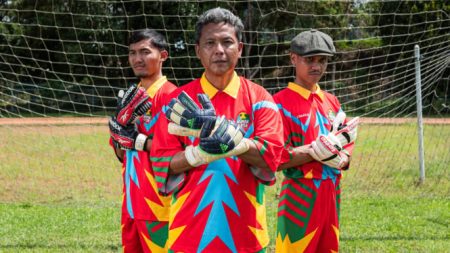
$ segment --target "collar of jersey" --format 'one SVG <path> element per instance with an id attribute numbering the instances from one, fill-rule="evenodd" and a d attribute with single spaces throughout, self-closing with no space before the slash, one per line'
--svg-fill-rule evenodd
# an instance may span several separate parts
<path id="1" fill-rule="evenodd" d="M 223 91 L 224 92 L 229 95 L 235 99 L 237 98 L 237 96 L 240 86 L 240 80 L 236 72 L 234 72 L 231 80 Z M 203 74 L 200 81 L 202 89 L 209 97 L 211 99 L 216 95 L 219 90 L 212 85 L 207 79 L 205 75 L 205 73 L 203 73 Z"/>
<path id="2" fill-rule="evenodd" d="M 157 80 L 152 84 L 151 84 L 147 90 L 148 95 L 153 99 L 153 98 L 158 90 L 162 87 L 165 82 L 167 82 L 167 80 L 166 76 L 163 76 Z M 139 83 L 139 87 L 141 87 L 141 83 Z"/>
<path id="3" fill-rule="evenodd" d="M 307 100 L 308 100 L 312 93 L 314 92 L 312 92 L 293 82 L 289 82 L 287 88 L 297 93 Z M 323 92 L 318 84 L 316 84 L 316 90 L 314 93 L 317 94 L 320 99 L 323 100 L 324 95 Z"/>

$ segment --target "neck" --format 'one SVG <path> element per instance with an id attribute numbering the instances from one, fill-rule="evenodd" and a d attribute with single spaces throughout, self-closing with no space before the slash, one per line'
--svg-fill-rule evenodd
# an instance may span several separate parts
<path id="1" fill-rule="evenodd" d="M 140 79 L 141 83 L 141 86 L 146 90 L 158 80 L 162 77 L 162 73 L 160 73 L 152 76 L 144 77 Z"/>
<path id="2" fill-rule="evenodd" d="M 205 76 L 208 81 L 217 89 L 220 90 L 224 90 L 231 81 L 233 77 L 234 73 L 234 71 L 229 71 L 231 72 L 221 75 L 214 75 L 210 73 L 206 72 L 205 71 Z"/>

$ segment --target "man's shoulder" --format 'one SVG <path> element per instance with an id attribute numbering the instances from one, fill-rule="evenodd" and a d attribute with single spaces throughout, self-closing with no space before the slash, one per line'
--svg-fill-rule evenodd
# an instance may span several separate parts
<path id="1" fill-rule="evenodd" d="M 247 87 L 247 91 L 248 90 L 253 93 L 267 95 L 267 96 L 271 96 L 269 92 L 261 85 L 250 80 L 242 76 L 240 76 L 241 84 Z"/>

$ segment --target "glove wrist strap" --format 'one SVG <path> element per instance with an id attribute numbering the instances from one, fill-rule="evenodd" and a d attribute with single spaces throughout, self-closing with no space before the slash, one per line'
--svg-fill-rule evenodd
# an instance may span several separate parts
<path id="1" fill-rule="evenodd" d="M 137 137 L 136 137 L 134 146 L 136 150 L 141 151 L 145 150 L 145 145 L 147 140 L 147 136 L 143 134 L 139 133 Z"/>
<path id="2" fill-rule="evenodd" d="M 196 148 L 194 146 L 190 145 L 191 146 L 187 146 L 185 150 L 185 157 L 188 163 L 193 167 L 197 167 L 203 164 L 203 162 L 200 158 L 199 160 L 198 151 L 194 149 Z"/>

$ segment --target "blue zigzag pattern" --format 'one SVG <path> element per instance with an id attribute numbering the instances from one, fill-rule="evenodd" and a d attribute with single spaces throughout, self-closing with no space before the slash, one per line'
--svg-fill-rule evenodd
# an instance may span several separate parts
<path id="1" fill-rule="evenodd" d="M 130 217 L 134 219 L 134 214 L 132 206 L 132 202 L 130 193 L 131 181 L 133 181 L 135 185 L 139 188 L 140 188 L 139 182 L 137 177 L 136 168 L 134 164 L 134 162 L 135 158 L 140 164 L 140 158 L 139 160 L 138 152 L 134 150 L 127 150 L 126 153 L 127 160 L 126 164 L 125 173 L 126 198 L 126 202 L 127 210 L 130 216 Z"/>
<path id="2" fill-rule="evenodd" d="M 196 210 L 194 215 L 196 215 L 212 203 L 212 207 L 204 229 L 203 235 L 198 248 L 197 252 L 202 252 L 216 237 L 220 238 L 229 249 L 233 252 L 237 252 L 226 215 L 224 205 L 225 204 L 239 216 L 240 214 L 226 179 L 227 177 L 237 184 L 237 181 L 230 167 L 225 159 L 220 159 L 209 164 L 205 170 L 198 184 L 210 177 L 210 181 L 200 202 Z"/>

